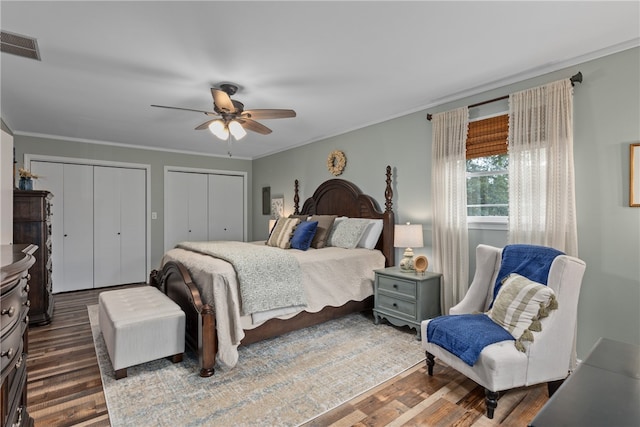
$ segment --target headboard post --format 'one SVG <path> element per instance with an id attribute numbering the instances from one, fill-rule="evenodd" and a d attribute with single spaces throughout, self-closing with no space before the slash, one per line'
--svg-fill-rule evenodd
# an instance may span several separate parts
<path id="1" fill-rule="evenodd" d="M 384 220 L 384 226 L 385 232 L 383 235 L 383 250 L 385 251 L 386 261 L 386 265 L 387 267 L 395 265 L 395 255 L 394 240 L 395 222 L 394 213 L 392 207 L 393 190 L 391 185 L 392 181 L 392 169 L 390 165 L 387 165 L 386 170 L 385 206 Z"/>
<path id="2" fill-rule="evenodd" d="M 392 211 L 392 204 L 393 191 L 391 185 L 392 180 L 391 179 L 391 166 L 388 165 L 386 168 L 386 178 L 385 201 L 385 211 L 388 212 Z"/>
<path id="3" fill-rule="evenodd" d="M 299 182 L 297 178 L 294 183 L 294 215 L 299 215 Z"/>

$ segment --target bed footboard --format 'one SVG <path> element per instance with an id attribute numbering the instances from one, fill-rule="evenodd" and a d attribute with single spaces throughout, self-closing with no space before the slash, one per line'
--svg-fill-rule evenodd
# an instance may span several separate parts
<path id="1" fill-rule="evenodd" d="M 150 277 L 151 284 L 158 288 L 181 307 L 185 314 L 186 320 L 185 344 L 198 354 L 200 370 L 200 376 L 207 377 L 214 375 L 214 368 L 217 351 L 217 340 L 215 318 L 215 313 L 213 307 L 203 303 L 199 291 L 193 282 L 187 269 L 179 262 L 172 261 L 165 264 L 161 271 L 154 270 Z"/>

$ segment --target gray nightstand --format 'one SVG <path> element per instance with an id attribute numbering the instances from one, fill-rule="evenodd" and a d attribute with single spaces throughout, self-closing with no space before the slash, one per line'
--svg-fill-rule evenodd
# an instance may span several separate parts
<path id="1" fill-rule="evenodd" d="M 417 339 L 421 339 L 420 325 L 422 320 L 436 317 L 440 315 L 440 300 L 441 274 L 428 272 L 420 273 L 404 273 L 396 266 L 375 271 L 375 282 L 374 286 L 375 300 L 373 311 L 375 324 L 379 324 L 380 319 L 386 318 L 392 324 L 396 326 L 408 326 L 415 329 L 417 334 Z"/>

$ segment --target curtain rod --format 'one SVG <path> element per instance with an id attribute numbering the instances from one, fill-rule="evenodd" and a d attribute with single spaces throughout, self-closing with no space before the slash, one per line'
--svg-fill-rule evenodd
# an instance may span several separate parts
<path id="1" fill-rule="evenodd" d="M 473 104 L 468 106 L 468 108 L 472 108 L 502 100 L 509 98 L 509 95 L 503 96 L 484 101 Z M 573 87 L 577 83 L 582 83 L 583 79 L 583 76 L 581 72 L 578 73 L 571 77 L 570 76 L 570 80 Z M 432 114 L 427 114 L 427 120 L 432 121 Z"/>

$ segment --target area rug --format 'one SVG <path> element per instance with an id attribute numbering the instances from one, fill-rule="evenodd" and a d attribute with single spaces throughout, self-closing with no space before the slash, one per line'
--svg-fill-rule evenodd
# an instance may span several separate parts
<path id="1" fill-rule="evenodd" d="M 385 324 L 375 325 L 370 317 L 362 314 L 354 314 L 319 325 L 239 348 L 239 363 L 234 369 L 224 369 L 218 366 L 213 377 L 199 378 L 196 356 L 187 351 L 183 362 L 174 365 L 167 358 L 128 368 L 128 377 L 116 381 L 98 322 L 97 305 L 92 305 L 88 310 L 110 418 L 113 426 L 297 426 L 353 398 L 424 360 L 424 353 L 415 334 Z"/>

